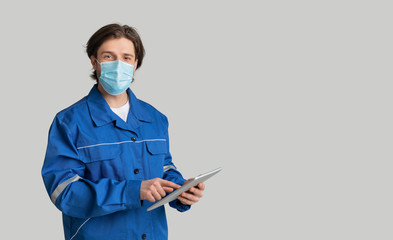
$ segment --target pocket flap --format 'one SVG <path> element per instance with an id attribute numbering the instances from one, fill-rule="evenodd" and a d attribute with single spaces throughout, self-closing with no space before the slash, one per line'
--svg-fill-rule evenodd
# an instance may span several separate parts
<path id="1" fill-rule="evenodd" d="M 91 162 L 105 160 L 114 159 L 119 153 L 119 149 L 117 145 L 105 145 L 101 146 L 98 146 L 80 149 L 79 152 L 83 158 L 84 162 Z"/>
<path id="2" fill-rule="evenodd" d="M 164 154 L 168 152 L 167 149 L 167 142 L 165 141 L 146 141 L 147 149 L 151 154 Z"/>

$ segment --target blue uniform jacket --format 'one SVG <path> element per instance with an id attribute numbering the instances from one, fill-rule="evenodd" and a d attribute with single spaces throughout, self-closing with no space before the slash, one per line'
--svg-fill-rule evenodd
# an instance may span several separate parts
<path id="1" fill-rule="evenodd" d="M 50 128 L 48 143 L 42 174 L 46 189 L 52 201 L 58 209 L 62 211 L 65 236 L 65 240 L 79 240 L 83 239 L 106 240 L 150 239 L 159 240 L 168 238 L 167 225 L 164 206 L 148 212 L 146 210 L 152 203 L 140 200 L 140 187 L 142 181 L 155 178 L 162 178 L 182 185 L 185 180 L 174 165 L 169 151 L 168 128 L 168 121 L 166 117 L 150 105 L 136 98 L 130 89 L 126 90 L 129 96 L 130 106 L 127 122 L 125 122 L 114 113 L 100 93 L 96 84 L 88 95 L 73 105 L 57 114 Z M 178 200 L 174 200 L 169 205 L 180 211 L 187 211 L 191 206 L 181 204 Z"/>

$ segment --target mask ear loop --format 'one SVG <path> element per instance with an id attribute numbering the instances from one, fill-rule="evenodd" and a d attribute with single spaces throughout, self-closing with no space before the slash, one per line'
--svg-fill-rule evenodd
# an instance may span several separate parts
<path id="1" fill-rule="evenodd" d="M 133 71 L 132 82 L 130 83 L 133 83 L 135 79 L 134 80 L 136 69 L 136 64 L 138 61 L 138 60 L 137 58 L 134 62 L 133 67 Z"/>
<path id="2" fill-rule="evenodd" d="M 101 64 L 98 60 L 98 59 L 94 57 L 96 62 L 101 65 Z M 98 79 L 97 74 L 97 72 L 96 75 L 97 80 Z M 94 71 L 96 72 L 96 70 Z"/>

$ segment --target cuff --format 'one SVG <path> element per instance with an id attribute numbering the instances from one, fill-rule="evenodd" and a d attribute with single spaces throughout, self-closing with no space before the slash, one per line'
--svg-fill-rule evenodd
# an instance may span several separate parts
<path id="1" fill-rule="evenodd" d="M 141 180 L 128 180 L 126 186 L 126 200 L 125 204 L 127 208 L 139 208 L 142 206 L 142 202 L 140 198 L 140 196 Z"/>
<path id="2" fill-rule="evenodd" d="M 176 209 L 180 212 L 184 212 L 190 209 L 191 207 L 191 205 L 186 205 L 181 203 L 180 200 L 177 199 L 172 201 L 168 204 L 172 207 Z"/>

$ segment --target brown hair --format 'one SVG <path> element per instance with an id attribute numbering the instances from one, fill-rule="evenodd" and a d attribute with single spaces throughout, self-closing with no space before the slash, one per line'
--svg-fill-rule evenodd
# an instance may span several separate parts
<path id="1" fill-rule="evenodd" d="M 110 24 L 105 26 L 104 26 L 94 33 L 90 38 L 87 43 L 86 52 L 89 58 L 92 56 L 97 57 L 97 52 L 99 48 L 106 40 L 110 39 L 121 38 L 123 37 L 129 39 L 134 45 L 135 55 L 135 59 L 139 61 L 136 69 L 141 68 L 145 52 L 142 42 L 139 35 L 135 29 L 127 25 L 122 26 L 118 24 Z M 94 72 L 89 76 L 98 82 L 97 73 L 94 69 Z"/>

